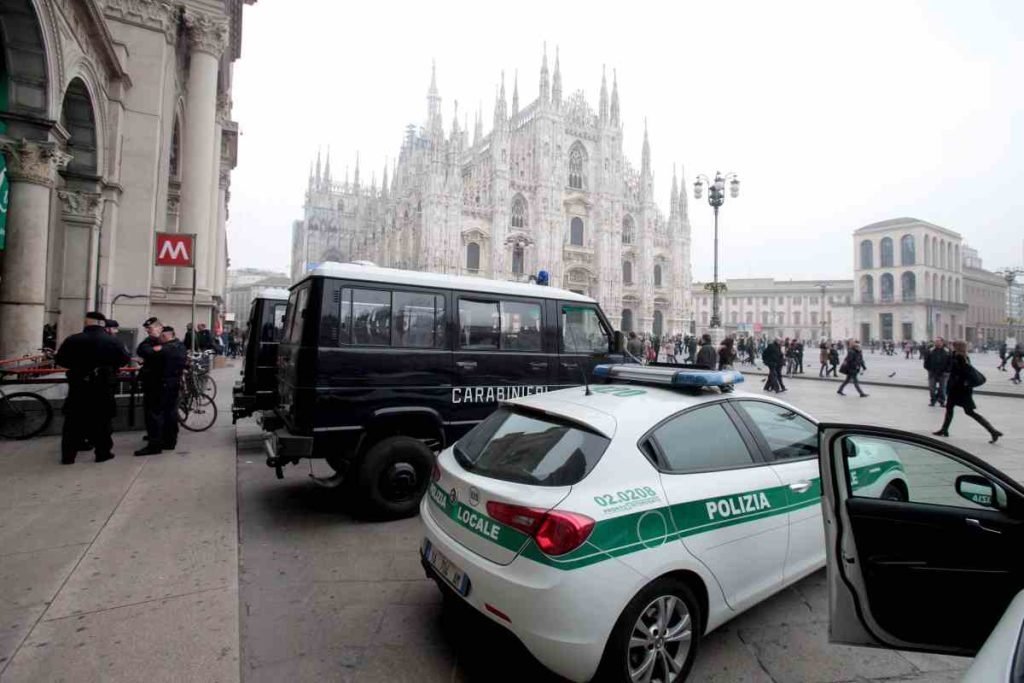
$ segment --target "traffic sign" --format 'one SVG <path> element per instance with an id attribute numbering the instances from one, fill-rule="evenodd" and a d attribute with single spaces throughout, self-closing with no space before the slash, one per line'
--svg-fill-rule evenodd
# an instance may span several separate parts
<path id="1" fill-rule="evenodd" d="M 168 233 L 157 232 L 156 237 L 156 266 L 192 267 L 193 263 L 195 243 L 195 235 L 190 234 Z"/>

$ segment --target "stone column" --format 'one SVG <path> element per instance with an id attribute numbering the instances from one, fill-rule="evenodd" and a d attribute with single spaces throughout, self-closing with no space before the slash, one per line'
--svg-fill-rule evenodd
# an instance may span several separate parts
<path id="1" fill-rule="evenodd" d="M 60 274 L 54 274 L 60 281 L 59 297 L 60 317 L 57 329 L 62 336 L 78 330 L 85 312 L 96 309 L 96 290 L 98 274 L 99 242 L 100 227 L 102 220 L 103 201 L 100 193 L 80 191 L 60 190 L 58 194 L 64 233 L 63 252 L 58 263 L 61 269 Z"/>
<path id="2" fill-rule="evenodd" d="M 217 226 L 217 259 L 214 273 L 215 291 L 218 296 L 226 297 L 227 242 L 226 235 L 226 222 L 228 215 L 228 196 L 230 181 L 230 169 L 222 167 L 219 172 L 219 188 L 217 206 L 218 221 Z M 226 306 L 224 310 L 230 310 Z"/>
<path id="3" fill-rule="evenodd" d="M 7 228 L 7 240 L 0 283 L 0 359 L 35 352 L 41 346 L 46 294 L 46 272 L 51 196 L 58 170 L 66 166 L 71 157 L 51 142 L 14 141 L 0 139 L 0 150 L 6 154 L 10 181 Z"/>
<path id="4" fill-rule="evenodd" d="M 214 237 L 209 230 L 213 208 L 211 187 L 217 187 L 211 155 L 220 151 L 215 149 L 217 128 L 216 122 L 217 86 L 219 58 L 226 44 L 228 33 L 227 23 L 207 15 L 186 10 L 184 17 L 191 53 L 185 121 L 180 218 L 179 230 L 184 233 L 196 233 L 197 245 L 194 260 L 197 267 L 198 290 L 209 292 L 212 286 L 212 280 L 208 265 L 210 249 L 215 249 Z"/>

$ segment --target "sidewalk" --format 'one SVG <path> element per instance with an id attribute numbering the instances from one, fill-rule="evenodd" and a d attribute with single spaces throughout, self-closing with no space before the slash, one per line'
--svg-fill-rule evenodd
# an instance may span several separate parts
<path id="1" fill-rule="evenodd" d="M 44 437 L 22 442 L 0 442 L 0 461 L 5 467 L 0 483 L 0 679 L 5 683 L 28 681 L 238 681 L 238 589 L 235 440 L 230 414 L 231 387 L 238 372 L 237 366 L 212 371 L 218 385 L 219 422 L 206 432 L 197 434 L 182 430 L 177 451 L 144 458 L 131 456 L 141 443 L 141 431 L 114 434 L 116 459 L 102 464 L 93 463 L 93 453 L 81 453 L 75 466 L 59 466 L 59 437 Z"/>

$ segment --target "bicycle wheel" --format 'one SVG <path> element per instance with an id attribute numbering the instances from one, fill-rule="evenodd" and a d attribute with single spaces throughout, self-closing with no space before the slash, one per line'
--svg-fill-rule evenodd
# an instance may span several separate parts
<path id="1" fill-rule="evenodd" d="M 53 411 L 49 402 L 40 395 L 29 392 L 16 392 L 7 394 L 0 399 L 0 436 L 10 439 L 21 440 L 30 438 L 44 431 L 51 421 L 53 416 Z"/>
<path id="2" fill-rule="evenodd" d="M 198 384 L 200 393 L 208 395 L 212 399 L 216 399 L 217 393 L 217 385 L 213 377 L 207 373 L 199 375 Z"/>
<path id="3" fill-rule="evenodd" d="M 216 421 L 218 413 L 216 405 L 208 395 L 198 394 L 184 397 L 179 404 L 179 424 L 189 431 L 200 432 L 209 429 Z"/>

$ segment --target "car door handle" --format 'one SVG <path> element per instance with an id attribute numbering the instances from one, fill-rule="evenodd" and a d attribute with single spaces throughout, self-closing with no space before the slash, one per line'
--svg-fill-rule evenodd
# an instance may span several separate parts
<path id="1" fill-rule="evenodd" d="M 548 363 L 545 361 L 533 361 L 529 363 L 529 367 L 533 370 L 542 370 L 548 368 Z"/>
<path id="2" fill-rule="evenodd" d="M 970 518 L 966 518 L 965 520 L 968 526 L 988 533 L 1000 535 L 1002 532 L 996 529 L 994 529 L 984 526 L 978 519 Z"/>
<path id="3" fill-rule="evenodd" d="M 463 370 L 475 370 L 477 367 L 477 361 L 457 361 L 456 363 L 457 367 Z"/>
<path id="4" fill-rule="evenodd" d="M 574 370 L 579 368 L 579 364 L 577 363 L 573 363 L 563 362 L 561 364 L 564 369 L 570 370 Z"/>
<path id="5" fill-rule="evenodd" d="M 812 485 L 813 485 L 811 481 L 804 480 L 804 481 L 797 482 L 789 485 L 789 489 L 797 493 L 802 493 L 806 492 L 811 489 Z"/>

